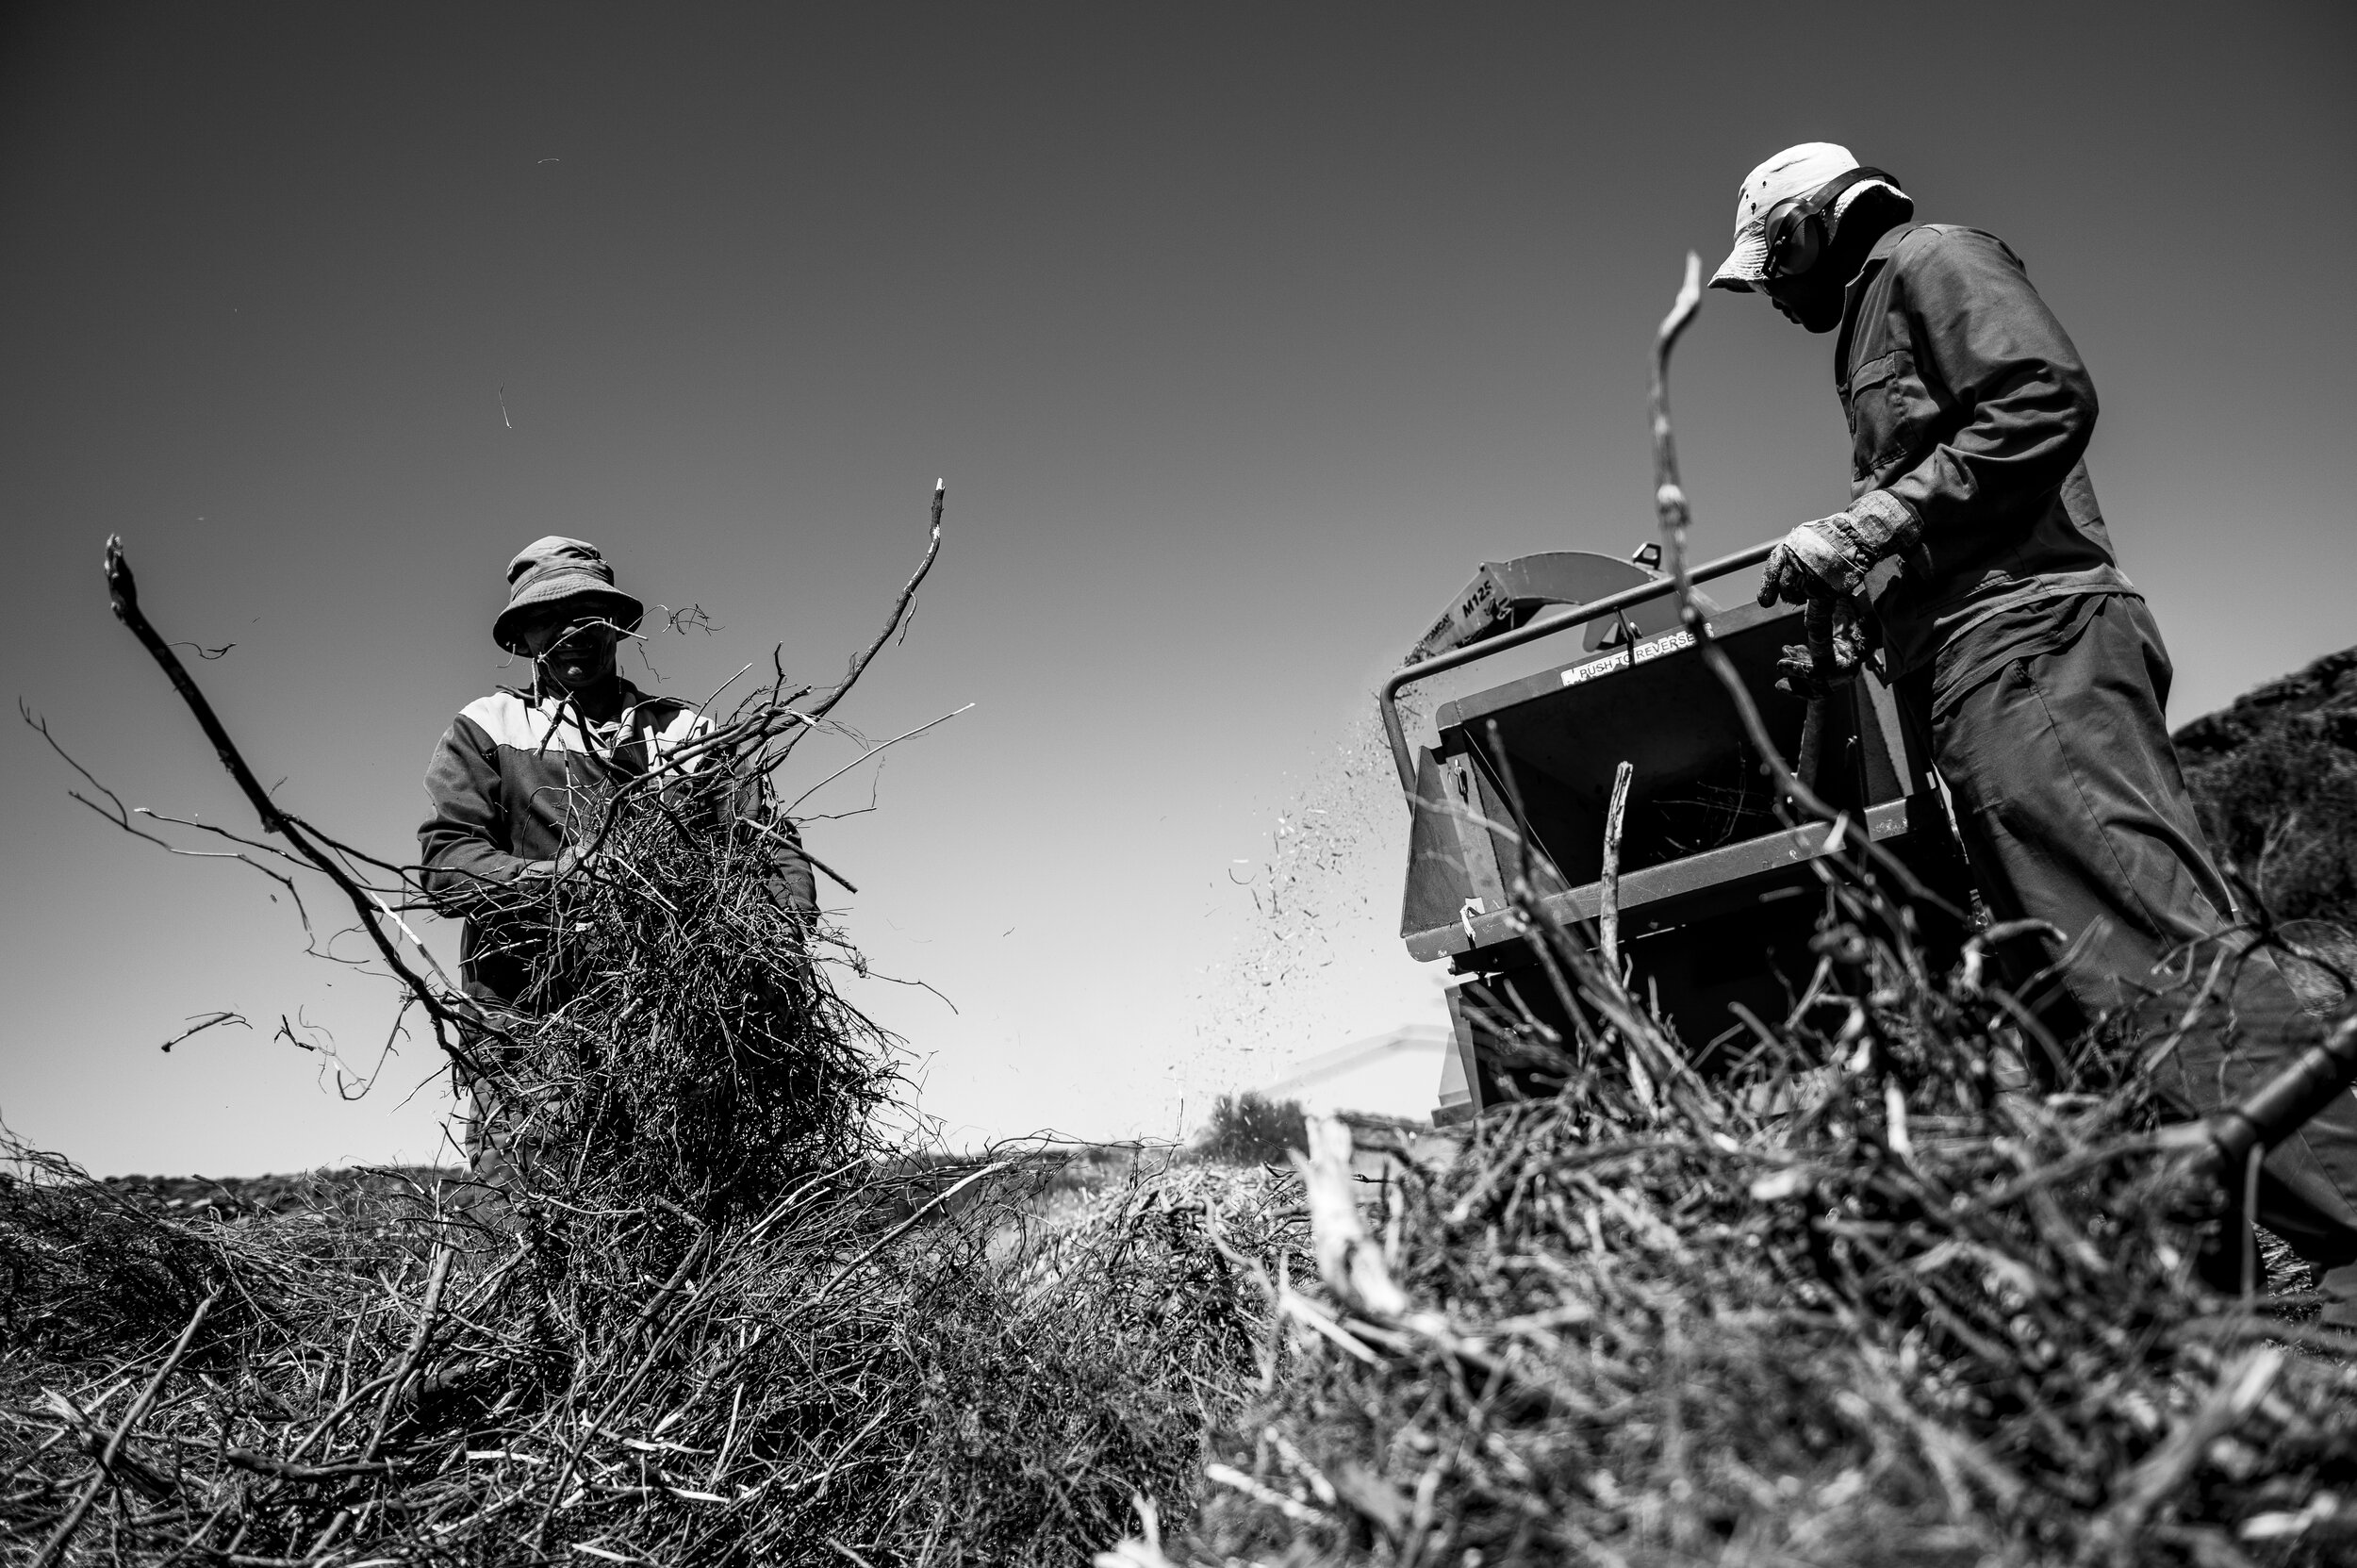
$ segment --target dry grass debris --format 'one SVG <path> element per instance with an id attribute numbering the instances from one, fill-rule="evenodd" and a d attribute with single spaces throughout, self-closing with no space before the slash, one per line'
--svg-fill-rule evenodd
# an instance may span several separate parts
<path id="1" fill-rule="evenodd" d="M 1572 992 L 1576 1038 L 1525 1037 L 1525 1052 L 1557 1060 L 1565 1089 L 1486 1120 L 1460 1152 L 1435 1169 L 1406 1160 L 1354 1217 L 1346 1132 L 1330 1124 L 1309 1169 L 1321 1275 L 1277 1303 L 1289 1335 L 1269 1390 L 1224 1432 L 1200 1523 L 1156 1544 L 1137 1538 L 1099 1562 L 1262 1563 L 2328 1563 L 2357 1550 L 2357 1344 L 2312 1323 L 2313 1296 L 2220 1296 L 2196 1272 L 2210 1189 L 2192 1177 L 2140 1076 L 2106 1073 L 2110 1052 L 2080 1050 L 2051 1092 L 2036 1089 L 2021 1065 L 2040 1045 L 1971 953 L 1954 974 L 1926 972 L 1902 913 L 1862 880 L 1831 884 L 1817 982 L 1731 1071 L 1706 1079 L 1574 935 L 1532 921 L 1531 937 Z"/>
<path id="2" fill-rule="evenodd" d="M 1229 1258 L 1263 1258 L 1300 1223 L 1276 1178 L 1238 1183 L 1140 1165 L 1131 1180 L 1051 1220 L 1041 1213 L 1059 1155 L 914 1156 L 878 1131 L 898 1091 L 891 1045 L 834 995 L 814 952 L 830 939 L 771 897 L 771 865 L 742 841 L 698 832 L 651 795 L 609 834 L 606 874 L 548 892 L 543 1010 L 509 1015 L 485 1053 L 529 1113 L 512 1129 L 519 1180 L 494 1197 L 456 1180 L 384 1190 L 360 1212 L 173 1219 L 22 1149 L 25 1176 L 0 1192 L 0 1254 L 17 1278 L 0 1412 L 9 1452 L 0 1518 L 34 1560 L 832 1562 L 1070 1562 L 1118 1533 L 1137 1492 L 1183 1497 L 1205 1437 L 1255 1365 L 1256 1298 Z"/>

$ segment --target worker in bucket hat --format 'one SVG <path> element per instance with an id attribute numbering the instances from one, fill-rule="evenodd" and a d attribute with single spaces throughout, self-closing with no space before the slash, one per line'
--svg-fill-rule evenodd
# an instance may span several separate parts
<path id="1" fill-rule="evenodd" d="M 816 909 L 814 880 L 794 824 L 765 798 L 759 780 L 726 778 L 709 789 L 716 767 L 695 745 L 712 727 L 693 704 L 643 692 L 618 672 L 618 650 L 642 622 L 643 604 L 616 586 L 614 570 L 595 545 L 552 535 L 529 544 L 507 564 L 507 603 L 493 621 L 492 637 L 503 650 L 529 661 L 530 680 L 468 703 L 442 735 L 425 777 L 432 811 L 420 830 L 421 884 L 437 908 L 465 919 L 461 941 L 461 985 L 487 1012 L 543 1011 L 562 1003 L 552 976 L 536 967 L 551 909 L 551 883 L 596 872 L 584 855 L 616 787 L 643 776 L 708 813 L 717 832 L 751 820 L 770 848 L 774 895 L 790 910 L 806 916 Z M 504 1191 L 525 1183 L 537 1144 L 529 1104 L 503 1098 L 489 1082 L 476 1082 L 464 1131 L 475 1179 Z"/>
<path id="2" fill-rule="evenodd" d="M 2222 957 L 2220 990 L 2160 1065 L 2159 1088 L 2182 1114 L 2200 1115 L 2266 1081 L 2318 1032 L 2272 962 L 2234 934 L 2235 903 L 2207 848 L 2163 718 L 2172 671 L 2151 609 L 2118 567 L 2084 457 L 2099 414 L 2095 388 L 2078 351 L 2004 242 L 1974 228 L 1913 222 L 1914 205 L 1895 178 L 1831 142 L 1792 146 L 1754 169 L 1739 193 L 1733 246 L 1711 286 L 1763 294 L 1796 325 L 1835 336 L 1834 377 L 1854 435 L 1851 503 L 1841 513 L 1796 525 L 1767 560 L 1759 599 L 1830 605 L 1857 627 L 1947 784 L 1976 884 L 1997 921 L 2037 923 L 2003 955 L 2016 983 L 2065 1041 L 2106 1015 L 2178 1022 L 2190 996 L 2171 983 Z M 2320 1272 L 2333 1321 L 2357 1328 L 2357 1102 L 2346 1094 L 2269 1156 L 2260 1180 L 2259 1218 Z M 1792 649 L 1788 673 L 1813 691 L 1852 675 Z"/>
<path id="3" fill-rule="evenodd" d="M 613 569 L 595 546 L 558 535 L 536 539 L 510 561 L 507 570 L 508 603 L 493 623 L 493 640 L 511 652 L 527 652 L 526 634 L 552 629 L 561 619 L 606 629 L 597 639 L 611 649 L 618 635 L 635 632 L 644 616 L 641 602 L 615 587 Z"/>

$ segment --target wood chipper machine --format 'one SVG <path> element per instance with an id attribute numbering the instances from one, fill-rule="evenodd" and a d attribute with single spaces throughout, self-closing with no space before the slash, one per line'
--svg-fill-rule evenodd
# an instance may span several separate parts
<path id="1" fill-rule="evenodd" d="M 1837 835 L 1864 833 L 1935 897 L 1915 909 L 1927 957 L 1938 965 L 1963 935 L 1952 913 L 1969 906 L 1969 882 L 1943 790 L 1889 691 L 1870 668 L 1835 694 L 1813 701 L 1775 689 L 1784 646 L 1812 640 L 1799 606 L 1718 608 L 1693 587 L 1763 564 L 1773 540 L 1694 568 L 1687 579 L 1703 630 L 1731 666 L 1780 761 L 1821 809 L 1809 817 L 1786 810 L 1737 704 L 1697 646 L 1656 545 L 1627 558 L 1562 551 L 1484 564 L 1380 689 L 1378 706 L 1402 786 L 1412 809 L 1401 934 L 1414 958 L 1446 962 L 1461 981 L 1448 992 L 1453 1031 L 1435 1121 L 1463 1121 L 1516 1093 L 1546 1093 L 1554 1084 L 1516 1044 L 1531 1020 L 1570 1035 L 1564 1004 L 1524 939 L 1508 892 L 1524 878 L 1544 918 L 1572 930 L 1603 915 L 1607 836 L 1617 859 L 1613 886 L 1620 954 L 1635 988 L 1671 1020 L 1697 1068 L 1759 1025 L 1771 1029 L 1807 985 L 1823 895 L 1818 862 L 1841 851 Z M 2258 1161 L 2357 1081 L 2357 1017 L 2347 1017 L 2241 1099 L 2162 1132 L 2157 1142 L 2214 1182 L 2225 1202 L 2201 1266 L 2220 1289 L 2250 1294 L 2262 1278 L 2249 1221 Z M 1650 388 L 1656 520 L 1666 539 L 1683 541 L 1689 520 L 1671 436 L 1666 387 L 1669 355 L 1701 301 L 1700 258 L 1689 253 L 1682 290 L 1655 338 Z M 1437 701 L 1426 743 L 1411 742 L 1400 701 L 1407 687 L 1520 651 L 1524 672 Z M 1571 633 L 1581 637 L 1578 657 L 1542 658 L 1540 645 Z"/>
<path id="2" fill-rule="evenodd" d="M 1454 1040 L 1444 1061 L 1437 1121 L 1464 1120 L 1510 1091 L 1545 1092 L 1515 1066 L 1503 1021 L 1529 1015 L 1569 1032 L 1569 1020 L 1513 923 L 1507 894 L 1523 861 L 1512 801 L 1517 795 L 1542 874 L 1532 879 L 1545 914 L 1561 923 L 1593 922 L 1601 912 L 1607 817 L 1620 764 L 1631 764 L 1616 883 L 1622 950 L 1640 998 L 1651 994 L 1699 1064 L 1746 1030 L 1740 1008 L 1772 1023 L 1806 983 L 1823 888 L 1809 863 L 1828 852 L 1829 824 L 1792 826 L 1728 696 L 1681 627 L 1674 589 L 1653 545 L 1630 558 L 1562 551 L 1485 564 L 1380 690 L 1381 718 L 1412 816 L 1401 931 L 1409 954 L 1465 978 L 1448 992 Z M 1739 673 L 1789 767 L 1819 796 L 1846 814 L 1844 831 L 1870 834 L 1960 907 L 1966 899 L 1959 854 L 1943 801 L 1889 691 L 1870 672 L 1817 706 L 1775 688 L 1779 653 L 1805 635 L 1796 606 L 1720 608 L 1701 598 L 1710 634 Z M 1437 703 L 1426 743 L 1410 743 L 1401 700 L 1407 687 L 1569 633 L 1580 635 L 1577 656 Z M 1772 546 L 1764 544 L 1696 568 L 1697 585 L 1758 566 Z"/>

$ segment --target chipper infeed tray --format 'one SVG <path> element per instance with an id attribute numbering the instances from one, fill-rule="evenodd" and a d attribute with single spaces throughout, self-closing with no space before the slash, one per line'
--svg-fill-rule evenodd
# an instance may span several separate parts
<path id="1" fill-rule="evenodd" d="M 1506 895 L 1523 861 L 1507 779 L 1518 790 L 1533 844 L 1531 882 L 1547 915 L 1565 922 L 1593 922 L 1600 913 L 1607 815 L 1619 764 L 1633 766 L 1620 853 L 1620 944 L 1638 995 L 1654 997 L 1699 1065 L 1748 1032 L 1740 1012 L 1779 1020 L 1806 982 L 1824 889 L 1809 863 L 1827 852 L 1827 824 L 1791 825 L 1729 699 L 1679 626 L 1672 583 L 1644 565 L 1574 552 L 1487 565 L 1382 690 L 1381 708 L 1402 783 L 1414 806 L 1401 933 L 1410 954 L 1465 978 L 1448 991 L 1455 1044 L 1445 1060 L 1437 1119 L 1460 1120 L 1512 1094 L 1546 1092 L 1544 1073 L 1514 1066 L 1510 1020 L 1528 1015 L 1569 1032 L 1569 1021 L 1513 924 Z M 1920 747 L 1909 738 L 1890 692 L 1870 672 L 1827 701 L 1805 748 L 1809 702 L 1774 689 L 1779 652 L 1804 635 L 1799 609 L 1750 605 L 1709 612 L 1708 629 L 1741 675 L 1788 764 L 1815 792 L 1846 814 L 1844 832 L 1870 834 L 1960 905 L 1965 896 L 1953 834 Z M 1440 703 L 1428 745 L 1410 745 L 1398 703 L 1406 686 L 1568 631 L 1582 630 L 1587 650 L 1574 660 Z M 1747 569 L 1766 556 L 1765 544 L 1697 569 L 1697 583 Z"/>

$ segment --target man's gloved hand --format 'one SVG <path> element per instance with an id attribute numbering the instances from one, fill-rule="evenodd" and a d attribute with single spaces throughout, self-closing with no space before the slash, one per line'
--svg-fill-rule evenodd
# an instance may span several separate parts
<path id="1" fill-rule="evenodd" d="M 593 873 L 602 856 L 593 852 L 585 852 L 579 846 L 568 845 L 561 849 L 557 857 L 527 863 L 518 880 L 547 880 Z"/>
<path id="2" fill-rule="evenodd" d="M 1804 603 L 1830 599 L 1845 591 L 1838 586 L 1849 572 L 1826 519 L 1802 523 L 1773 549 L 1765 564 L 1756 602 L 1764 607 L 1780 602 Z"/>
<path id="3" fill-rule="evenodd" d="M 1776 688 L 1789 695 L 1815 700 L 1824 698 L 1851 685 L 1870 649 L 1869 634 L 1852 602 L 1828 599 L 1812 600 L 1806 612 L 1811 642 L 1786 645 L 1778 661 Z M 1830 649 L 1830 664 L 1812 652 L 1811 643 Z"/>
<path id="4" fill-rule="evenodd" d="M 1856 598 L 1869 572 L 1885 558 L 1912 549 L 1920 536 L 1920 524 L 1910 507 L 1887 491 L 1875 490 L 1861 496 L 1847 511 L 1799 524 L 1772 551 L 1766 563 L 1756 601 L 1765 607 L 1782 601 L 1800 604 L 1817 599 Z"/>
<path id="5" fill-rule="evenodd" d="M 585 850 L 577 846 L 566 845 L 554 861 L 553 874 L 560 878 L 580 874 L 590 874 L 598 868 L 602 856 L 599 851 Z"/>

